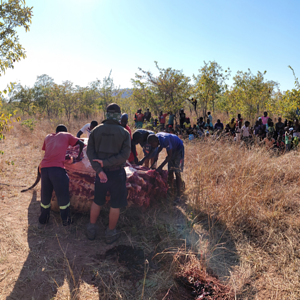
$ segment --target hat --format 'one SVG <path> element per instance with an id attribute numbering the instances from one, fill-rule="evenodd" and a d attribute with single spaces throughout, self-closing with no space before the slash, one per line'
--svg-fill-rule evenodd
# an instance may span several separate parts
<path id="1" fill-rule="evenodd" d="M 128 122 L 128 114 L 124 113 L 121 115 L 121 120 L 127 120 Z"/>
<path id="2" fill-rule="evenodd" d="M 112 103 L 108 105 L 107 108 L 107 112 L 112 113 L 121 113 L 121 111 L 119 105 L 115 104 L 116 103 Z"/>

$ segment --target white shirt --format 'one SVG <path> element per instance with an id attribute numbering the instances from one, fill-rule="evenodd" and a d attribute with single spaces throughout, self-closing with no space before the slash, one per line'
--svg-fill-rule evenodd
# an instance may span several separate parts
<path id="1" fill-rule="evenodd" d="M 245 137 L 249 137 L 250 136 L 249 132 L 249 128 L 244 125 L 241 129 L 242 131 L 242 136 Z"/>
<path id="2" fill-rule="evenodd" d="M 90 123 L 88 123 L 84 125 L 80 130 L 82 133 L 86 133 L 87 137 L 89 138 L 91 132 L 90 127 Z"/>

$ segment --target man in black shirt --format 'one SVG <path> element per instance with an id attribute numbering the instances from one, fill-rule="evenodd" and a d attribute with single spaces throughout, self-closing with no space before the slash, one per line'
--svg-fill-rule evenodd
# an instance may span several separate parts
<path id="1" fill-rule="evenodd" d="M 150 122 L 151 116 L 151 111 L 150 113 L 149 108 L 147 108 L 147 110 L 144 114 L 144 118 L 146 122 Z"/>
<path id="2" fill-rule="evenodd" d="M 186 119 L 186 116 L 184 112 L 184 109 L 181 109 L 179 114 L 180 120 L 180 127 L 183 128 L 183 125 Z"/>
<path id="3" fill-rule="evenodd" d="M 275 130 L 277 133 L 278 135 L 280 131 L 280 130 L 284 130 L 285 125 L 282 121 L 281 116 L 280 118 L 279 116 L 278 121 L 275 125 Z"/>

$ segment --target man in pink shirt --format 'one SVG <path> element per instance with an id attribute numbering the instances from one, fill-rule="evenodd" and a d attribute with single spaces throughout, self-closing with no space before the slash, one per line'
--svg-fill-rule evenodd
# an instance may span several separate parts
<path id="1" fill-rule="evenodd" d="M 66 126 L 62 125 L 58 125 L 56 129 L 56 133 L 47 135 L 42 148 L 46 152 L 40 166 L 41 170 L 41 213 L 39 219 L 39 227 L 49 222 L 52 193 L 54 189 L 59 206 L 63 225 L 65 226 L 69 225 L 71 221 L 70 218 L 69 183 L 69 178 L 65 170 L 64 165 L 66 151 L 69 146 L 80 145 L 80 150 L 77 159 L 79 161 L 84 145 L 84 143 L 68 132 Z"/>

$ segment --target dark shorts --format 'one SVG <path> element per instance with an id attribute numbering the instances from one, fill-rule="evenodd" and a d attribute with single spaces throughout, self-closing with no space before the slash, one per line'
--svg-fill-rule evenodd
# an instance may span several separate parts
<path id="1" fill-rule="evenodd" d="M 111 193 L 110 194 L 110 206 L 113 208 L 121 208 L 127 206 L 127 198 L 126 177 L 126 173 L 123 167 L 121 169 L 113 171 L 103 171 L 106 173 L 108 180 L 106 183 L 100 183 L 100 179 L 98 175 L 96 175 L 95 182 L 95 194 L 94 201 L 97 205 L 101 206 L 105 205 L 107 192 Z"/>
<path id="2" fill-rule="evenodd" d="M 144 157 L 145 156 L 146 156 L 151 152 L 152 148 L 150 144 L 146 144 L 143 148 Z M 156 157 L 158 154 L 158 147 L 155 149 L 154 149 L 150 156 L 147 158 L 150 159 Z"/>
<path id="3" fill-rule="evenodd" d="M 171 161 L 169 161 L 168 166 L 168 170 L 169 172 L 172 171 L 176 173 L 178 173 L 183 172 L 184 164 L 184 146 L 178 150 L 173 152 Z"/>
<path id="4" fill-rule="evenodd" d="M 58 167 L 50 167 L 46 168 L 41 168 L 41 203 L 42 207 L 46 208 L 50 207 L 50 203 L 52 196 L 52 192 L 55 191 L 55 192 L 60 209 L 64 209 L 70 205 L 69 196 L 69 178 L 67 174 L 65 169 Z"/>

